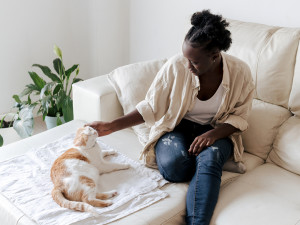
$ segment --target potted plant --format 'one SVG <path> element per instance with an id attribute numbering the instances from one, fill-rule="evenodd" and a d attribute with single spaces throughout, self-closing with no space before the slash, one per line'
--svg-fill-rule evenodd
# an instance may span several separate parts
<path id="1" fill-rule="evenodd" d="M 38 114 L 42 113 L 43 119 L 46 123 L 48 129 L 66 122 L 73 120 L 73 101 L 71 97 L 72 89 L 72 84 L 83 80 L 77 77 L 79 73 L 79 65 L 76 64 L 66 70 L 63 61 L 62 52 L 60 48 L 54 45 L 54 52 L 57 57 L 53 61 L 53 67 L 56 73 L 53 72 L 49 67 L 38 64 L 31 65 L 40 69 L 45 77 L 49 78 L 47 82 L 42 76 L 39 76 L 35 71 L 30 71 L 29 74 L 33 82 L 33 83 L 26 85 L 25 88 L 20 95 L 14 95 L 13 98 L 15 99 L 18 110 L 14 119 L 14 129 L 21 130 L 25 137 L 26 132 L 29 137 L 33 132 L 28 128 L 33 127 L 33 109 L 38 106 Z M 3 138 L 0 134 L 0 147 L 3 143 Z M 0 127 L 3 123 L 3 119 L 2 121 Z"/>
<path id="2" fill-rule="evenodd" d="M 17 110 L 16 112 L 12 112 L 8 113 L 4 116 L 2 118 L 0 121 L 0 148 L 4 143 L 4 138 L 9 140 L 7 141 L 15 141 L 32 135 L 33 129 L 33 108 L 31 107 L 19 104 L 16 104 L 14 108 L 18 109 Z"/>
<path id="3" fill-rule="evenodd" d="M 51 80 L 48 82 L 45 80 L 35 72 L 31 71 L 29 74 L 33 82 L 32 84 L 27 85 L 21 94 L 13 96 L 16 102 L 23 105 L 27 105 L 34 108 L 38 106 L 38 115 L 40 112 L 43 116 L 43 120 L 45 120 L 48 130 L 54 126 L 62 124 L 64 121 L 67 122 L 73 120 L 73 102 L 71 98 L 72 84 L 82 80 L 83 79 L 77 78 L 79 71 L 79 66 L 80 65 L 76 64 L 66 70 L 63 61 L 62 52 L 60 48 L 54 45 L 54 52 L 58 58 L 53 59 L 53 66 L 56 73 L 53 73 L 49 67 L 38 64 L 33 64 L 33 67 L 37 67 L 42 71 L 44 76 L 48 77 Z M 32 101 L 32 96 L 30 95 L 35 95 L 39 97 L 37 101 Z M 25 97 L 25 102 L 20 100 Z M 71 75 L 75 72 L 74 76 Z"/>

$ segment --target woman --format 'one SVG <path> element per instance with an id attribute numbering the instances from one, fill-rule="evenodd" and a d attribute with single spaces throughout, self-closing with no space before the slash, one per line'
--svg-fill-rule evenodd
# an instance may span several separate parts
<path id="1" fill-rule="evenodd" d="M 157 166 L 164 178 L 172 182 L 183 182 L 190 181 L 189 187 L 186 199 L 186 224 L 209 224 L 217 201 L 221 182 L 222 168 L 227 159 L 233 156 L 234 161 L 238 162 L 242 161 L 243 147 L 241 137 L 241 132 L 247 129 L 247 117 L 250 110 L 254 91 L 254 87 L 249 67 L 239 59 L 224 53 L 230 46 L 231 42 L 230 32 L 226 29 L 228 24 L 221 16 L 212 14 L 207 10 L 193 14 L 191 21 L 192 26 L 186 35 L 182 48 L 183 54 L 177 55 L 170 59 L 157 74 L 144 100 L 137 105 L 134 111 L 111 122 L 94 122 L 89 125 L 97 129 L 99 136 L 106 135 L 119 130 L 145 122 L 151 129 L 149 140 L 144 149 L 144 153 L 148 166 Z"/>

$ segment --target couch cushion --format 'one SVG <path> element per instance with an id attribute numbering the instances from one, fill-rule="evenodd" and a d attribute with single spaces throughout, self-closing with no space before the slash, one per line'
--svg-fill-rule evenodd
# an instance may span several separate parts
<path id="1" fill-rule="evenodd" d="M 273 142 L 277 134 L 279 127 L 291 116 L 291 112 L 286 109 L 282 107 L 254 99 L 252 105 L 252 109 L 249 115 L 248 121 L 249 123 L 249 128 L 242 134 L 243 142 L 246 151 L 266 160 L 268 155 L 271 150 Z"/>
<path id="2" fill-rule="evenodd" d="M 272 151 L 270 152 L 268 161 L 271 161 L 277 165 L 296 174 L 300 175 L 300 137 L 299 139 L 300 131 L 300 118 L 293 116 L 286 121 L 280 128 L 277 136 L 274 142 Z"/>
<path id="3" fill-rule="evenodd" d="M 251 70 L 253 78 L 256 83 L 256 93 L 255 98 L 274 104 L 286 107 L 287 109 L 294 73 L 295 58 L 299 41 L 300 29 L 294 28 L 286 28 L 276 27 L 258 24 L 235 21 L 230 21 L 231 25 L 230 30 L 232 34 L 233 43 L 228 53 L 233 55 L 247 62 Z"/>
<path id="4" fill-rule="evenodd" d="M 257 97 L 267 102 L 283 106 L 287 108 L 288 104 L 289 97 L 292 86 L 296 56 L 300 35 L 300 29 L 290 28 L 279 28 L 270 38 L 270 39 L 266 45 L 262 50 L 260 56 L 257 73 Z"/>
<path id="5" fill-rule="evenodd" d="M 166 58 L 161 60 L 156 60 L 143 62 L 132 64 L 117 68 L 108 75 L 108 79 L 114 88 L 117 94 L 119 101 L 123 108 L 124 114 L 126 114 L 134 110 L 136 105 L 145 98 L 147 92 L 154 78 L 159 70 L 166 61 Z M 143 134 L 149 134 L 150 129 L 146 127 L 145 123 L 137 126 L 133 127 L 134 130 L 140 139 L 141 143 L 145 143 L 147 140 L 144 139 L 145 135 Z"/>
<path id="6" fill-rule="evenodd" d="M 299 50 L 300 44 L 299 42 L 298 49 L 295 67 L 294 76 L 292 88 L 290 96 L 289 107 L 290 109 L 295 115 L 300 116 L 300 52 Z"/>
<path id="7" fill-rule="evenodd" d="M 259 157 L 249 153 L 245 152 L 243 154 L 243 160 L 244 164 L 246 167 L 246 172 L 248 172 L 263 164 L 264 164 L 265 161 Z M 223 186 L 227 185 L 235 180 L 238 177 L 242 175 L 239 173 L 230 172 L 226 171 L 223 171 L 221 179 L 221 186 Z"/>
<path id="8" fill-rule="evenodd" d="M 232 44 L 229 50 L 228 49 L 228 54 L 233 55 L 239 58 L 244 61 L 249 65 L 254 81 L 256 80 L 257 68 L 259 57 L 261 51 L 269 40 L 271 34 L 275 32 L 278 28 L 261 24 L 251 23 L 241 22 L 243 21 L 228 20 L 230 24 L 229 29 L 231 33 L 232 39 Z"/>
<path id="9" fill-rule="evenodd" d="M 265 225 L 267 224 L 278 225 L 288 224 L 293 225 L 300 221 L 299 204 L 300 206 L 300 195 L 297 194 L 300 186 L 300 180 L 298 175 L 289 172 L 273 164 L 267 163 L 250 172 L 238 177 L 235 181 L 226 186 L 222 186 L 219 197 L 211 222 L 211 224 L 222 225 L 220 224 L 241 225 Z"/>

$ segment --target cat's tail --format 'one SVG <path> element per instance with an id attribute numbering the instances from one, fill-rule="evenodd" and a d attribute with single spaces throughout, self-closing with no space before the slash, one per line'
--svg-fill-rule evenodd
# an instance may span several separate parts
<path id="1" fill-rule="evenodd" d="M 98 212 L 96 211 L 94 207 L 84 202 L 71 201 L 65 198 L 65 197 L 61 191 L 58 188 L 54 187 L 52 191 L 52 197 L 53 199 L 59 206 L 70 209 L 85 212 L 89 212 L 93 214 L 95 216 L 99 216 Z"/>

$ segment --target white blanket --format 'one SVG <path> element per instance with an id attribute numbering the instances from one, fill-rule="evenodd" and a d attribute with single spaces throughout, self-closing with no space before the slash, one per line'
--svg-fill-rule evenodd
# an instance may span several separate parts
<path id="1" fill-rule="evenodd" d="M 120 194 L 113 199 L 114 204 L 108 207 L 102 208 L 96 208 L 101 215 L 97 218 L 92 216 L 90 213 L 80 212 L 62 208 L 55 203 L 51 196 L 53 185 L 50 179 L 50 169 L 55 159 L 72 146 L 74 134 L 63 137 L 55 142 L 46 145 L 37 149 L 33 149 L 26 154 L 7 161 L 0 163 L 0 192 L 30 218 L 38 224 L 45 225 L 56 224 L 54 225 L 81 224 L 89 225 L 92 224 L 105 224 L 123 217 L 152 204 L 166 197 L 167 193 L 158 189 L 166 183 L 158 171 L 147 168 L 137 162 L 132 160 L 120 153 L 116 155 L 106 157 L 106 159 L 116 162 L 129 163 L 132 167 L 127 170 L 123 170 L 101 175 L 100 183 L 101 191 L 116 190 Z M 111 149 L 99 139 L 98 144 L 104 149 Z"/>

